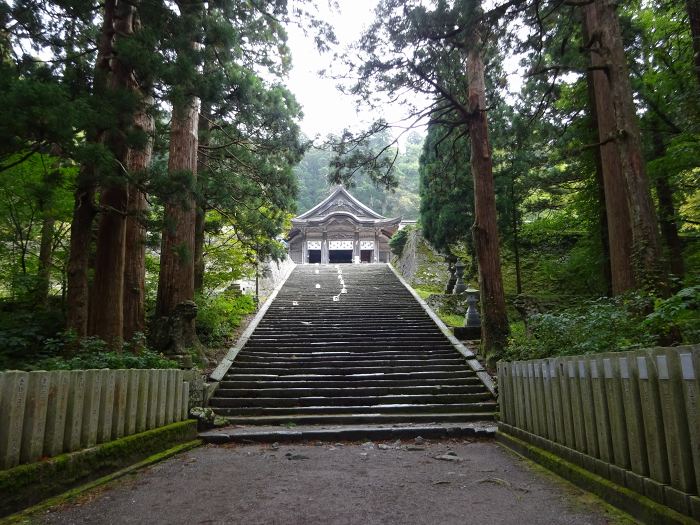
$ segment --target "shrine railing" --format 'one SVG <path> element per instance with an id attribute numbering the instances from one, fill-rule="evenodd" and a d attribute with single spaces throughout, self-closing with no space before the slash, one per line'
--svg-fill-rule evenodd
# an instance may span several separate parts
<path id="1" fill-rule="evenodd" d="M 65 452 L 70 452 L 186 419 L 188 410 L 189 383 L 184 381 L 183 371 L 147 369 L 101 370 L 11 372 L 0 372 L 0 469 L 6 469 Z"/>
<path id="2" fill-rule="evenodd" d="M 500 431 L 552 453 L 585 469 L 685 514 L 700 519 L 700 368 L 700 345 L 514 362 L 500 362 L 498 366 L 499 396 L 501 411 Z"/>

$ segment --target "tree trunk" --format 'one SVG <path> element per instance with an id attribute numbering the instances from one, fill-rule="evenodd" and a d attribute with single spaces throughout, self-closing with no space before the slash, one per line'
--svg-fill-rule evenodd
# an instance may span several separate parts
<path id="1" fill-rule="evenodd" d="M 196 206 L 191 189 L 184 189 L 171 197 L 165 202 L 164 225 L 162 236 L 158 293 L 156 308 L 156 317 L 169 316 L 180 302 L 194 300 L 194 241 Z M 173 174 L 188 172 L 196 180 L 196 170 L 198 139 L 198 124 L 199 102 L 198 98 L 193 98 L 181 107 L 173 107 L 171 126 L 168 171 Z"/>
<path id="2" fill-rule="evenodd" d="M 593 69 L 588 73 L 591 115 L 597 126 L 599 146 L 597 153 L 600 159 L 599 167 L 605 196 L 600 205 L 605 209 L 609 252 L 609 271 L 613 295 L 618 295 L 636 287 L 632 263 L 632 232 L 628 202 L 627 188 L 623 174 L 618 147 L 616 143 L 617 130 L 608 76 L 603 69 Z M 583 9 L 583 29 L 584 41 L 590 44 L 599 25 L 598 12 L 595 4 L 588 4 Z M 594 68 L 603 67 L 605 61 L 598 50 L 592 48 L 590 55 L 591 64 Z"/>
<path id="3" fill-rule="evenodd" d="M 145 195 L 137 186 L 132 184 L 129 189 L 129 212 L 126 222 L 123 315 L 123 328 L 125 340 L 131 340 L 135 334 L 145 332 L 145 267 L 146 229 L 144 224 L 146 212 L 148 208 Z M 147 170 L 151 163 L 153 144 L 152 136 L 155 128 L 154 120 L 150 112 L 154 100 L 149 95 L 144 100 L 144 105 L 134 117 L 134 125 L 148 136 L 147 141 L 142 149 L 133 148 L 129 151 L 128 164 L 129 173 L 138 174 Z"/>
<path id="4" fill-rule="evenodd" d="M 45 216 L 42 222 L 39 259 L 38 263 L 37 281 L 35 295 L 35 302 L 38 307 L 46 307 L 48 300 L 50 285 L 52 256 L 53 254 L 53 238 L 55 218 L 51 216 Z"/>
<path id="5" fill-rule="evenodd" d="M 87 336 L 89 295 L 88 274 L 93 221 L 97 212 L 94 206 L 95 188 L 91 181 L 85 181 L 76 189 L 74 209 L 71 225 L 69 259 L 67 265 L 67 292 L 66 296 L 67 328 L 72 331 L 80 338 Z"/>
<path id="6" fill-rule="evenodd" d="M 60 157 L 62 153 L 58 147 L 53 146 L 51 153 L 55 157 L 51 172 L 46 174 L 43 183 L 45 196 L 40 200 L 40 209 L 43 216 L 40 243 L 37 277 L 34 300 L 36 306 L 43 309 L 47 306 L 50 289 L 52 259 L 54 248 L 54 232 L 55 218 L 52 214 L 51 207 L 56 186 L 60 181 Z"/>
<path id="7" fill-rule="evenodd" d="M 615 121 L 615 140 L 618 150 L 621 169 L 626 185 L 628 206 L 632 235 L 632 267 L 636 286 L 665 293 L 667 289 L 667 281 L 662 261 L 657 222 L 645 169 L 642 153 L 640 132 L 633 100 L 633 96 L 615 1 L 611 0 L 596 0 L 595 5 L 598 15 L 598 25 L 596 31 L 589 27 L 591 33 L 599 43 L 597 50 L 604 59 Z M 611 245 L 615 242 L 611 239 Z"/>
<path id="8" fill-rule="evenodd" d="M 700 0 L 686 0 L 686 7 L 689 19 L 694 55 L 694 66 L 699 86 L 700 84 Z"/>
<path id="9" fill-rule="evenodd" d="M 594 149 L 595 178 L 598 197 L 598 226 L 600 238 L 601 258 L 601 269 L 605 282 L 605 292 L 608 297 L 613 296 L 613 287 L 611 265 L 611 259 L 607 213 L 605 182 L 605 171 L 601 155 L 601 146 Z M 591 122 L 591 130 L 594 140 L 601 142 L 599 132 L 599 123 L 593 73 L 591 71 L 587 76 L 587 83 Z M 583 29 L 584 41 L 589 39 L 584 16 Z M 631 277 L 631 267 L 627 261 L 618 261 L 625 264 L 628 269 Z M 622 201 L 626 204 L 626 200 Z"/>
<path id="10" fill-rule="evenodd" d="M 470 115 L 469 130 L 471 149 L 470 160 L 474 186 L 475 206 L 475 221 L 473 227 L 473 235 L 476 255 L 478 261 L 482 311 L 482 351 L 490 367 L 499 359 L 506 344 L 509 331 L 501 272 L 500 251 L 492 162 L 488 133 L 486 114 L 484 67 L 480 52 L 481 40 L 476 27 L 472 33 L 467 54 L 468 98 Z"/>
<path id="11" fill-rule="evenodd" d="M 684 265 L 681 241 L 678 232 L 678 226 L 676 222 L 676 212 L 673 200 L 673 190 L 670 184 L 667 174 L 664 172 L 659 174 L 655 179 L 655 186 L 658 200 L 659 216 L 661 231 L 668 253 L 670 270 L 674 277 L 681 279 L 684 277 Z M 655 158 L 660 158 L 664 156 L 666 152 L 666 148 L 658 128 L 655 128 L 652 134 Z"/>
<path id="12" fill-rule="evenodd" d="M 194 288 L 197 293 L 202 292 L 205 268 L 204 253 L 205 229 L 206 209 L 205 196 L 201 194 L 197 203 L 195 223 L 194 272 L 195 270 L 194 283 Z M 200 146 L 207 146 L 210 142 L 209 135 L 211 127 L 211 121 L 210 110 L 208 106 L 204 106 L 201 110 L 198 125 L 198 137 Z M 197 173 L 199 178 L 205 173 L 206 167 L 206 161 L 203 155 L 198 154 L 197 163 Z"/>
<path id="13" fill-rule="evenodd" d="M 75 202 L 71 224 L 70 247 L 67 269 L 67 296 L 66 301 L 67 329 L 73 331 L 78 338 L 86 337 L 88 330 L 89 284 L 88 280 L 90 259 L 90 251 L 93 222 L 97 211 L 94 205 L 96 186 L 95 166 L 87 162 L 81 166 L 74 198 Z M 114 18 L 115 0 L 106 0 L 103 9 L 103 19 L 95 68 L 94 93 L 99 95 L 104 91 L 110 69 L 109 63 L 112 47 L 112 40 L 114 33 Z M 98 130 L 93 136 L 87 138 L 89 142 L 96 143 L 101 141 L 103 132 Z"/>
<path id="14" fill-rule="evenodd" d="M 106 133 L 104 143 L 110 149 L 115 161 L 114 172 L 110 178 L 112 183 L 103 190 L 100 199 L 102 210 L 97 240 L 94 277 L 91 289 L 92 296 L 89 319 L 89 333 L 104 339 L 114 350 L 121 350 L 123 341 L 123 310 L 126 228 L 129 193 L 126 176 L 120 171 L 127 165 L 129 151 L 127 135 L 134 123 L 134 113 L 125 110 L 119 116 L 117 128 Z M 109 90 L 115 93 L 132 91 L 136 88 L 133 70 L 119 59 L 118 55 L 113 54 L 110 63 L 110 73 Z M 121 0 L 117 0 L 115 12 L 115 45 L 119 40 L 131 38 L 133 33 L 135 9 L 132 3 Z"/>
<path id="15" fill-rule="evenodd" d="M 601 158 L 598 149 L 595 153 L 596 175 L 596 185 L 599 205 L 598 212 L 598 226 L 600 238 L 601 258 L 601 270 L 605 283 L 605 290 L 606 296 L 610 297 L 614 295 L 613 288 L 609 235 L 609 229 L 608 225 L 605 188 Z"/>
<path id="16" fill-rule="evenodd" d="M 522 280 L 520 254 L 519 243 L 519 222 L 517 205 L 515 199 L 515 186 L 514 175 L 510 182 L 510 199 L 512 206 L 512 213 L 511 228 L 516 279 L 516 294 L 522 294 Z"/>
<path id="17" fill-rule="evenodd" d="M 204 228 L 205 224 L 206 211 L 199 205 L 197 205 L 195 220 L 195 235 L 194 258 L 194 289 L 196 293 L 200 293 L 203 288 L 203 282 L 205 269 L 204 254 L 204 248 L 205 232 Z"/>

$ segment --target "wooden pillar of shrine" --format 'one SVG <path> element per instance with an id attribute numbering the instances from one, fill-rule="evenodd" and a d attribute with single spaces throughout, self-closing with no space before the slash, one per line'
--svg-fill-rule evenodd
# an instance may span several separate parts
<path id="1" fill-rule="evenodd" d="M 327 231 L 324 229 L 322 233 L 321 256 L 321 264 L 329 264 L 329 251 Z"/>

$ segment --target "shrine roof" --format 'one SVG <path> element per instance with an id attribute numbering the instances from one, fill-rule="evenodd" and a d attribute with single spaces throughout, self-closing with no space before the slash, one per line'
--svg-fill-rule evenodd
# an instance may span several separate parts
<path id="1" fill-rule="evenodd" d="M 297 226 L 322 223 L 335 216 L 346 216 L 360 223 L 378 225 L 398 225 L 400 218 L 387 218 L 376 212 L 361 202 L 347 191 L 344 187 L 339 185 L 331 193 L 331 194 L 318 204 L 304 213 L 292 219 L 292 225 Z"/>

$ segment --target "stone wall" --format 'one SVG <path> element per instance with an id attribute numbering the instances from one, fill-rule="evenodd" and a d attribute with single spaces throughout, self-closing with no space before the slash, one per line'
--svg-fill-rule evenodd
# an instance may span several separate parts
<path id="1" fill-rule="evenodd" d="M 296 265 L 289 257 L 284 260 L 279 262 L 272 261 L 268 262 L 259 281 L 259 292 L 260 304 L 264 303 L 267 298 L 282 281 L 289 275 Z"/>
<path id="2" fill-rule="evenodd" d="M 260 304 L 262 304 L 277 286 L 289 275 L 297 264 L 288 257 L 279 262 L 268 261 L 263 265 L 259 282 L 259 294 Z M 242 292 L 254 296 L 255 292 L 255 278 L 251 279 L 238 281 Z"/>
<path id="3" fill-rule="evenodd" d="M 435 251 L 423 237 L 420 229 L 412 228 L 408 231 L 406 244 L 400 257 L 394 257 L 392 263 L 399 273 L 415 288 L 423 288 L 443 291 L 449 276 L 446 263 L 443 257 Z"/>

